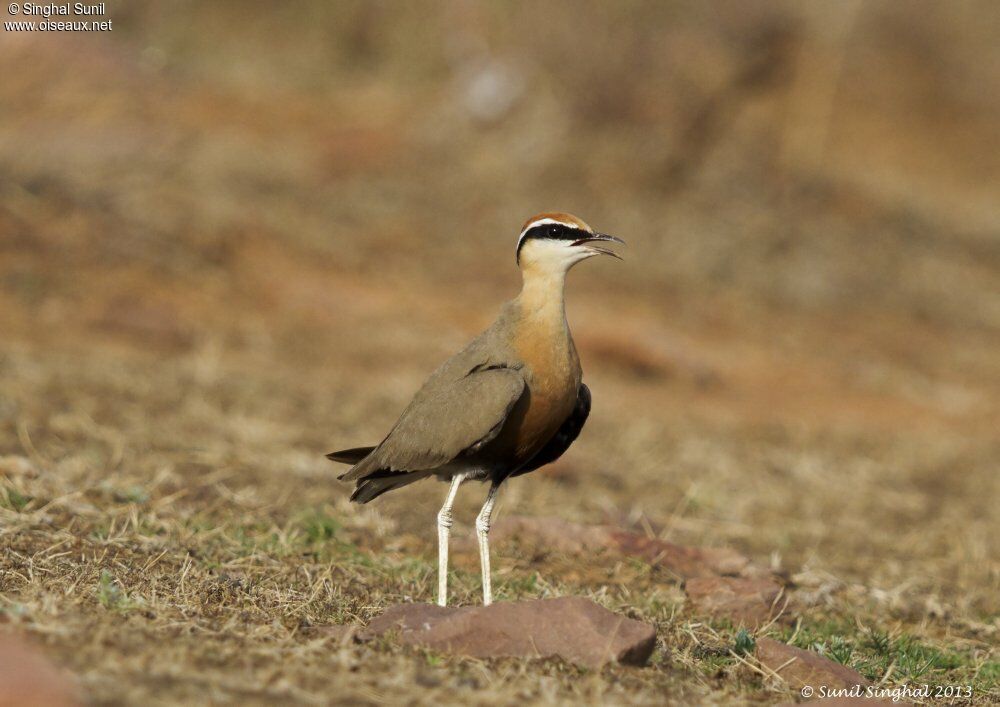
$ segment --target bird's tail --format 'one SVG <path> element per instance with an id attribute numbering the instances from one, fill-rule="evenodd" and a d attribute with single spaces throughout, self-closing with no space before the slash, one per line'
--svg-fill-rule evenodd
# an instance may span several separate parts
<path id="1" fill-rule="evenodd" d="M 375 472 L 358 481 L 356 488 L 350 499 L 353 502 L 364 504 L 391 490 L 407 485 L 424 478 L 433 472 L 428 471 L 406 472 L 397 472 L 385 470 Z"/>
<path id="2" fill-rule="evenodd" d="M 374 447 L 358 447 L 329 453 L 325 456 L 332 461 L 348 464 L 356 464 L 366 457 L 376 448 Z"/>
<path id="3" fill-rule="evenodd" d="M 431 472 L 409 472 L 380 469 L 367 473 L 357 465 L 374 451 L 377 447 L 359 447 L 329 453 L 325 456 L 333 461 L 355 466 L 337 478 L 344 480 L 351 480 L 359 474 L 364 474 L 362 478 L 358 479 L 356 488 L 351 497 L 351 501 L 364 504 L 389 491 L 409 484 L 426 477 Z"/>

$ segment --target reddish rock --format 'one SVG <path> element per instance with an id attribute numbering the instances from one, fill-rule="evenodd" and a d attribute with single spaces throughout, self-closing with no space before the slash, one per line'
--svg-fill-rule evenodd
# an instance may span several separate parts
<path id="1" fill-rule="evenodd" d="M 608 530 L 609 544 L 612 548 L 625 555 L 642 559 L 649 564 L 665 568 L 682 580 L 697 577 L 709 577 L 719 575 L 738 575 L 748 568 L 750 564 L 749 559 L 734 550 L 723 548 L 698 548 L 681 546 L 662 540 L 620 530 Z"/>
<path id="2" fill-rule="evenodd" d="M 361 637 L 364 641 L 399 629 L 401 642 L 437 651 L 479 658 L 502 657 L 544 658 L 552 657 L 593 668 L 612 662 L 643 666 L 655 647 L 655 629 L 652 625 L 620 616 L 583 597 L 565 597 L 520 602 L 499 602 L 486 607 L 443 607 L 427 604 L 404 604 L 393 606 L 371 622 Z"/>
<path id="3" fill-rule="evenodd" d="M 785 644 L 766 637 L 756 639 L 756 655 L 758 660 L 765 669 L 780 676 L 791 689 L 798 691 L 807 686 L 813 689 L 818 696 L 821 685 L 830 689 L 851 688 L 857 685 L 866 687 L 871 683 L 859 673 L 848 667 L 824 657 L 814 652 Z M 831 704 L 826 699 L 823 704 Z"/>
<path id="4" fill-rule="evenodd" d="M 767 623 L 782 613 L 786 603 L 781 586 L 770 579 L 725 577 L 715 576 L 689 579 L 685 585 L 685 591 L 695 613 L 731 620 L 735 624 L 755 628 Z"/>
<path id="5" fill-rule="evenodd" d="M 746 574 L 753 568 L 748 558 L 733 550 L 724 548 L 699 548 L 687 547 L 608 526 L 588 526 L 550 517 L 534 517 L 515 516 L 499 519 L 494 525 L 490 535 L 500 543 L 513 537 L 531 546 L 569 554 L 584 554 L 607 551 L 641 559 L 650 564 L 667 569 L 681 580 L 697 577 Z"/>
<path id="6" fill-rule="evenodd" d="M 600 526 L 587 526 L 552 517 L 539 517 L 512 516 L 499 518 L 491 527 L 491 541 L 500 542 L 515 538 L 519 541 L 531 546 L 568 554 L 582 554 L 596 552 L 607 549 L 609 545 L 609 536 L 607 530 Z"/>
<path id="7" fill-rule="evenodd" d="M 27 643 L 16 637 L 8 634 L 0 636 L 0 707 L 74 707 L 80 704 L 73 681 L 55 667 L 47 658 Z"/>

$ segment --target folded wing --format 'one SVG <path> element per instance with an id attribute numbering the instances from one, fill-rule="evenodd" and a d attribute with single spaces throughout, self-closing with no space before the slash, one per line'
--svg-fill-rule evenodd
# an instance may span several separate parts
<path id="1" fill-rule="evenodd" d="M 360 480 L 372 474 L 384 479 L 399 474 L 435 469 L 477 450 L 497 436 L 511 410 L 524 393 L 526 383 L 518 370 L 505 367 L 492 367 L 471 372 L 459 377 L 451 377 L 446 369 L 433 376 L 417 394 L 384 440 L 340 478 L 344 480 Z"/>

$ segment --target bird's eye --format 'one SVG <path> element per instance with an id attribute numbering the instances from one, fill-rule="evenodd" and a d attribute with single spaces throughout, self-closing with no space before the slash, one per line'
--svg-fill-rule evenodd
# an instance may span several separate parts
<path id="1" fill-rule="evenodd" d="M 554 237 L 558 236 L 559 232 L 559 227 L 554 225 L 549 227 L 549 236 Z"/>

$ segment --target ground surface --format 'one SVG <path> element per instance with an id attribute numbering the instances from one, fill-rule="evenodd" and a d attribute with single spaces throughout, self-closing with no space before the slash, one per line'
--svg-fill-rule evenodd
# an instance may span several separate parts
<path id="1" fill-rule="evenodd" d="M 632 67 L 595 63 L 571 75 L 528 34 L 548 75 L 515 62 L 538 97 L 518 104 L 497 124 L 462 113 L 462 77 L 421 85 L 440 66 L 406 66 L 406 21 L 442 33 L 433 19 L 352 16 L 354 50 L 398 73 L 388 83 L 363 73 L 341 77 L 335 89 L 286 63 L 312 36 L 275 34 L 274 80 L 224 39 L 208 44 L 163 29 L 171 19 L 125 9 L 115 42 L 73 38 L 58 43 L 2 38 L 1 116 L 0 121 L 0 612 L 77 675 L 94 703 L 322 703 L 327 701 L 445 703 L 768 703 L 791 697 L 734 654 L 739 631 L 691 612 L 675 579 L 640 562 L 601 556 L 590 561 L 496 546 L 494 590 L 499 599 L 579 594 L 658 626 L 658 647 L 649 666 L 588 672 L 555 663 L 465 661 L 375 644 L 342 646 L 316 627 L 367 620 L 392 602 L 432 599 L 436 557 L 433 522 L 444 488 L 427 481 L 366 507 L 351 506 L 323 452 L 377 441 L 429 371 L 485 324 L 518 286 L 512 248 L 520 220 L 543 208 L 565 208 L 630 241 L 626 262 L 587 262 L 571 275 L 569 312 L 595 408 L 581 439 L 558 465 L 508 485 L 497 511 L 615 524 L 687 544 L 732 547 L 782 572 L 808 601 L 797 627 L 769 627 L 766 634 L 818 649 L 886 684 L 972 685 L 978 704 L 999 699 L 1000 265 L 995 214 L 996 153 L 983 147 L 995 105 L 948 74 L 999 65 L 968 61 L 990 34 L 972 21 L 937 75 L 922 70 L 921 27 L 888 15 L 910 33 L 910 49 L 880 50 L 886 18 L 858 20 L 858 41 L 820 159 L 794 128 L 802 66 L 826 66 L 820 55 L 785 56 L 814 29 L 738 13 L 719 29 L 703 18 L 671 21 L 674 53 L 702 57 L 696 72 L 676 71 L 647 93 L 614 82 Z M 454 554 L 453 600 L 478 602 L 478 562 L 470 548 Z M 485 489 L 465 487 L 457 505 L 455 534 L 468 533 Z M 867 76 L 873 66 L 905 77 L 889 96 Z M 395 49 L 385 57 L 368 24 L 385 21 Z M 715 37 L 745 26 L 764 28 L 740 44 Z M 642 27 L 604 19 L 654 48 Z M 340 57 L 322 55 L 308 65 L 335 67 Z M 954 100 L 935 118 L 941 90 Z M 550 38 L 572 48 L 573 32 Z"/>

